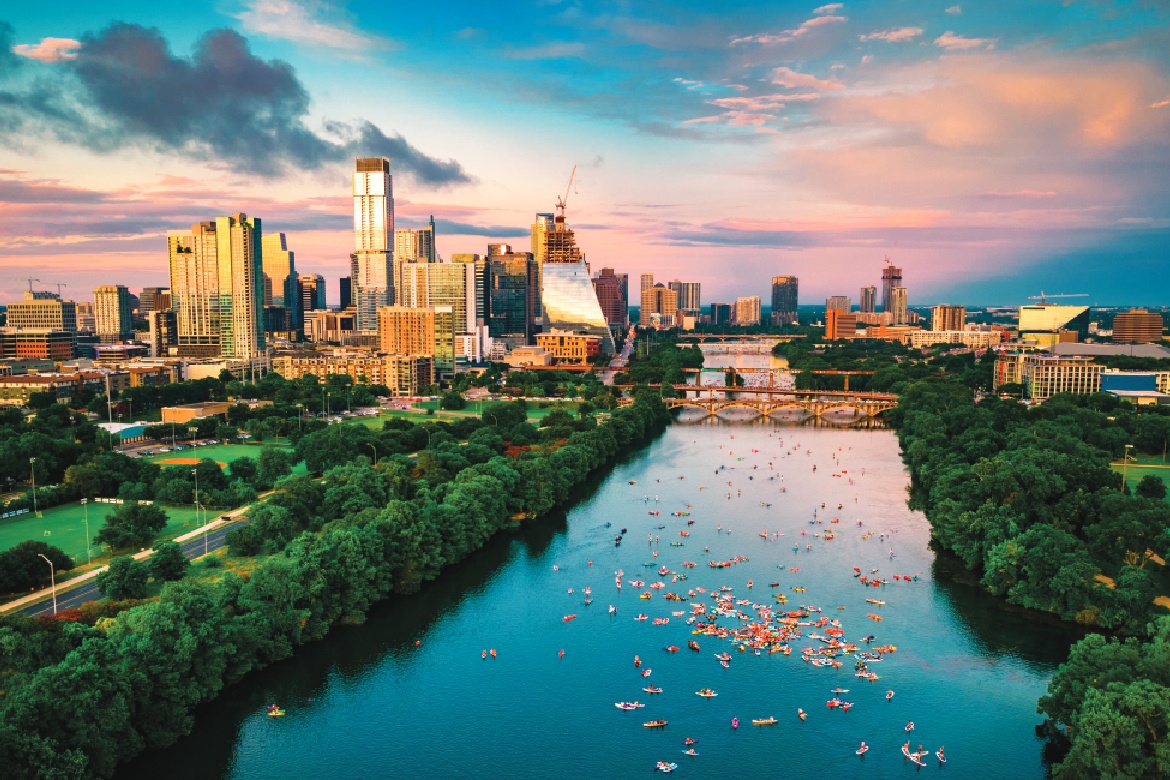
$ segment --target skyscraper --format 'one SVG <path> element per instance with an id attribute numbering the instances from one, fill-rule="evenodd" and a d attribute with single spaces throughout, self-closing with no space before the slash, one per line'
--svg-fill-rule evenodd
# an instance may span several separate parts
<path id="1" fill-rule="evenodd" d="M 870 285 L 861 288 L 860 295 L 860 307 L 859 309 L 861 313 L 874 313 L 876 310 L 876 302 L 877 290 L 875 286 Z"/>
<path id="2" fill-rule="evenodd" d="M 143 287 L 140 296 L 140 310 L 143 316 L 152 311 L 170 310 L 171 306 L 169 288 L 159 287 Z"/>
<path id="3" fill-rule="evenodd" d="M 172 297 L 177 309 L 177 346 L 180 355 L 249 358 L 263 352 L 263 281 L 261 220 L 237 213 L 193 225 L 189 231 L 172 231 L 167 234 Z"/>
<path id="4" fill-rule="evenodd" d="M 798 278 L 794 276 L 783 275 L 772 277 L 772 291 L 771 320 L 774 325 L 798 324 Z"/>
<path id="5" fill-rule="evenodd" d="M 654 277 L 653 273 L 642 273 L 640 279 L 640 293 L 650 288 L 654 287 Z"/>
<path id="6" fill-rule="evenodd" d="M 964 306 L 956 306 L 944 304 L 931 307 L 930 331 L 962 331 L 965 327 L 966 310 Z"/>
<path id="7" fill-rule="evenodd" d="M 450 307 L 455 314 L 455 333 L 474 333 L 476 323 L 474 265 L 462 263 L 424 263 L 407 264 L 403 266 L 402 286 L 398 290 L 398 306 L 415 308 Z"/>
<path id="8" fill-rule="evenodd" d="M 300 329 L 302 319 L 299 309 L 300 301 L 298 279 L 295 267 L 294 253 L 288 249 L 286 234 L 279 232 L 262 236 L 263 254 L 262 258 L 264 282 L 264 306 L 288 309 L 287 315 L 280 314 L 277 319 L 291 321 L 292 328 L 269 328 L 270 331 L 283 332 Z"/>
<path id="9" fill-rule="evenodd" d="M 737 325 L 745 326 L 756 325 L 760 325 L 761 311 L 761 300 L 760 296 L 737 297 L 736 306 L 735 321 Z"/>
<path id="10" fill-rule="evenodd" d="M 674 290 L 659 283 L 642 291 L 640 305 L 640 324 L 645 326 L 650 324 L 654 315 L 658 315 L 662 317 L 678 317 L 678 293 Z"/>
<path id="11" fill-rule="evenodd" d="M 851 309 L 851 302 L 848 296 L 841 296 L 837 295 L 826 298 L 826 310 L 833 309 L 848 313 Z"/>
<path id="12" fill-rule="evenodd" d="M 554 228 L 554 215 L 550 213 L 538 213 L 531 227 L 531 249 L 534 261 L 539 265 L 545 261 L 547 249 L 547 233 Z"/>
<path id="13" fill-rule="evenodd" d="M 390 243 L 394 235 L 393 184 L 387 158 L 358 158 L 353 176 L 355 251 L 351 256 L 351 275 L 357 312 L 357 326 L 359 330 L 375 330 L 377 326 L 377 309 L 394 302 L 393 275 L 393 251 Z"/>
<path id="14" fill-rule="evenodd" d="M 352 306 L 352 281 L 351 277 L 340 277 L 339 282 L 339 310 L 344 311 Z"/>
<path id="15" fill-rule="evenodd" d="M 908 303 L 908 293 L 906 288 L 898 286 L 890 289 L 890 311 L 892 315 L 892 324 L 897 325 L 903 325 L 908 324 L 909 320 Z"/>
<path id="16" fill-rule="evenodd" d="M 489 334 L 491 338 L 500 340 L 510 348 L 531 343 L 534 335 L 533 316 L 537 278 L 536 266 L 531 253 L 512 252 L 510 246 L 505 244 L 490 244 L 487 260 L 489 286 L 487 293 Z"/>
<path id="17" fill-rule="evenodd" d="M 482 255 L 471 253 L 456 253 L 451 255 L 451 261 L 454 263 L 467 265 L 474 277 L 475 301 L 475 318 L 477 326 L 487 325 L 488 313 L 488 303 L 487 292 L 489 285 L 486 260 Z"/>
<path id="18" fill-rule="evenodd" d="M 628 273 L 616 274 L 612 268 L 603 268 L 592 280 L 600 307 L 607 322 L 611 328 L 625 329 L 629 323 L 628 294 Z"/>
<path id="19" fill-rule="evenodd" d="M 129 290 L 124 285 L 106 285 L 94 289 L 94 302 L 95 332 L 101 341 L 117 341 L 130 338 L 133 332 L 131 307 Z"/>
<path id="20" fill-rule="evenodd" d="M 882 284 L 882 306 L 884 312 L 893 312 L 893 306 L 891 294 L 891 290 L 902 286 L 902 269 L 891 264 L 883 269 L 881 278 Z"/>
<path id="21" fill-rule="evenodd" d="M 710 316 L 712 325 L 724 325 L 729 324 L 733 321 L 734 309 L 734 304 L 717 302 L 710 305 Z"/>
<path id="22" fill-rule="evenodd" d="M 667 284 L 669 288 L 675 291 L 677 298 L 678 310 L 680 314 L 684 313 L 695 316 L 699 314 L 701 309 L 700 296 L 700 282 L 682 282 L 676 279 Z"/>
<path id="23" fill-rule="evenodd" d="M 579 335 L 596 336 L 600 341 L 600 351 L 608 355 L 616 350 L 608 324 L 599 304 L 595 290 L 591 282 L 587 264 L 582 259 L 575 262 L 560 262 L 546 261 L 542 269 L 542 301 L 544 322 L 550 328 Z"/>
<path id="24" fill-rule="evenodd" d="M 318 274 L 299 274 L 298 279 L 298 288 L 299 310 L 302 317 L 302 324 L 308 312 L 326 310 L 326 285 L 324 277 Z"/>

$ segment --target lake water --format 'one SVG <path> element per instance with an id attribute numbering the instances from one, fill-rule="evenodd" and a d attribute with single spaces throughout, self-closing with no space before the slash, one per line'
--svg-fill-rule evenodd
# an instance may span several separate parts
<path id="1" fill-rule="evenodd" d="M 649 775 L 658 760 L 676 762 L 681 777 L 805 776 L 846 773 L 881 779 L 940 771 L 953 778 L 1044 778 L 1035 704 L 1075 635 L 951 580 L 928 548 L 927 521 L 906 507 L 906 477 L 893 432 L 707 420 L 673 425 L 654 444 L 617 465 L 566 514 L 546 518 L 496 540 L 418 594 L 377 606 L 363 627 L 336 629 L 326 640 L 236 686 L 198 712 L 195 733 L 170 749 L 149 754 L 122 769 L 118 778 L 261 780 L 312 777 L 610 778 Z M 731 643 L 693 634 L 685 619 L 692 604 L 663 600 L 663 593 L 722 587 L 755 604 L 775 605 L 772 593 L 787 593 L 789 608 L 809 603 L 840 622 L 849 641 L 874 633 L 874 643 L 898 648 L 872 667 L 880 682 L 856 679 L 851 658 L 839 669 L 817 668 L 801 660 L 800 648 L 824 646 L 809 638 L 793 641 L 793 655 L 740 653 Z M 899 752 L 906 737 L 933 750 L 945 744 L 948 764 L 916 769 Z M 854 565 L 879 576 L 920 575 L 920 580 L 866 588 L 854 576 Z M 824 706 L 838 685 L 855 706 L 847 713 Z M 677 584 L 656 574 L 661 565 L 690 576 Z M 637 699 L 648 706 L 634 712 L 618 711 L 614 702 Z M 263 708 L 274 701 L 287 709 L 286 718 L 269 719 Z M 721 570 L 706 566 L 741 554 L 750 560 Z M 697 739 L 698 758 L 681 755 L 685 737 Z M 638 596 L 659 579 L 667 583 L 647 601 Z M 665 626 L 633 620 L 638 613 L 670 620 Z M 632 663 L 636 654 L 653 673 L 644 679 Z M 666 729 L 645 729 L 644 720 L 667 718 Z M 733 656 L 725 670 L 712 655 L 725 650 Z M 754 728 L 749 721 L 772 716 L 776 726 Z M 863 739 L 872 747 L 863 759 L 853 753 Z M 719 692 L 712 700 L 694 695 L 703 686 Z M 620 548 L 612 541 L 623 526 L 629 530 Z M 615 589 L 616 570 L 624 571 L 624 587 Z M 664 689 L 659 695 L 642 692 L 649 683 Z M 592 587 L 592 605 L 584 604 L 583 588 Z M 712 605 L 711 593 L 695 600 Z M 491 647 L 498 658 L 480 658 Z"/>

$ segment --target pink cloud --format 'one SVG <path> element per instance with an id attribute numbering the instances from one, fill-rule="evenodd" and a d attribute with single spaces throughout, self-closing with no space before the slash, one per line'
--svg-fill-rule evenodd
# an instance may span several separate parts
<path id="1" fill-rule="evenodd" d="M 786 67 L 777 67 L 772 72 L 772 83 L 776 85 L 791 88 L 807 88 L 822 91 L 835 91 L 844 89 L 844 85 L 834 80 L 823 80 L 809 74 L 805 74 L 794 71 Z"/>
<path id="2" fill-rule="evenodd" d="M 16 55 L 43 62 L 52 63 L 76 59 L 77 51 L 82 45 L 79 41 L 69 38 L 45 37 L 37 44 L 18 44 L 12 47 L 12 52 Z"/>
<path id="3" fill-rule="evenodd" d="M 859 40 L 863 42 L 872 41 L 897 42 L 903 42 L 911 40 L 919 36 L 924 32 L 923 28 L 917 27 L 902 27 L 883 31 L 875 32 L 859 36 Z"/>
<path id="4" fill-rule="evenodd" d="M 777 94 L 748 97 L 734 97 L 722 98 L 710 101 L 711 104 L 722 108 L 752 111 L 767 111 L 783 109 L 785 96 Z"/>
<path id="5" fill-rule="evenodd" d="M 1043 191 L 1028 189 L 1009 192 L 991 192 L 983 193 L 980 197 L 987 199 L 1005 200 L 1008 199 L 1049 199 L 1057 196 L 1056 191 Z"/>
<path id="6" fill-rule="evenodd" d="M 814 9 L 813 13 L 819 15 L 833 15 L 838 13 L 843 7 L 843 3 L 832 3 L 824 5 Z"/>
<path id="7" fill-rule="evenodd" d="M 974 49 L 994 49 L 998 39 L 990 38 L 969 38 L 958 35 L 948 31 L 934 40 L 934 44 L 950 51 L 966 51 Z"/>
<path id="8" fill-rule="evenodd" d="M 1153 109 L 1157 109 L 1166 107 L 1170 106 L 1170 99 L 1160 101 L 1150 104 L 1149 108 Z"/>
<path id="9" fill-rule="evenodd" d="M 763 33 L 732 39 L 730 45 L 735 46 L 748 43 L 765 44 L 776 44 L 792 42 L 806 35 L 816 28 L 847 21 L 846 17 L 835 15 L 813 17 L 805 21 L 799 27 L 776 34 Z M 822 8 L 829 8 L 832 6 L 822 6 Z"/>

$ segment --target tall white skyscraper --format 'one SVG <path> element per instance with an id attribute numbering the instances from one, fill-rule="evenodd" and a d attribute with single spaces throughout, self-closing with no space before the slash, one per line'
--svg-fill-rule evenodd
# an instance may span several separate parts
<path id="1" fill-rule="evenodd" d="M 351 275 L 359 330 L 377 330 L 377 308 L 394 303 L 393 258 L 394 217 L 392 180 L 388 158 L 358 158 L 353 176 L 355 251 L 351 256 Z"/>

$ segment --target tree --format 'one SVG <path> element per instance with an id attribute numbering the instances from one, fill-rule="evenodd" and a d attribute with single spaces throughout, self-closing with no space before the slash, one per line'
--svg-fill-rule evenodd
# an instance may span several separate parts
<path id="1" fill-rule="evenodd" d="M 452 390 L 442 395 L 440 402 L 440 408 L 446 410 L 461 410 L 466 408 L 467 404 L 462 394 Z"/>
<path id="2" fill-rule="evenodd" d="M 0 553 L 0 593 L 6 593 L 29 589 L 37 585 L 49 583 L 51 579 L 49 567 L 39 555 L 44 555 L 52 561 L 53 570 L 59 572 L 71 570 L 74 566 L 73 560 L 61 549 L 36 540 L 29 540 L 18 544 L 12 548 Z"/>
<path id="3" fill-rule="evenodd" d="M 291 458 L 286 451 L 271 445 L 267 445 L 261 449 L 258 461 L 254 484 L 258 490 L 269 490 L 281 478 L 291 473 Z"/>
<path id="4" fill-rule="evenodd" d="M 229 464 L 231 477 L 234 479 L 241 479 L 251 484 L 255 483 L 257 477 L 258 469 L 256 461 L 250 457 L 244 456 L 234 460 Z"/>
<path id="5" fill-rule="evenodd" d="M 237 426 L 228 424 L 220 424 L 215 429 L 215 434 L 214 438 L 222 442 L 234 442 L 238 439 L 239 433 Z"/>
<path id="6" fill-rule="evenodd" d="M 1149 474 L 1142 477 L 1136 488 L 1136 494 L 1141 497 L 1158 500 L 1164 500 L 1167 495 L 1167 490 L 1165 482 L 1154 474 Z"/>
<path id="7" fill-rule="evenodd" d="M 149 572 L 156 582 L 167 582 L 182 579 L 189 565 L 189 561 L 179 545 L 172 541 L 166 541 L 157 546 L 154 553 L 149 560 Z"/>
<path id="8" fill-rule="evenodd" d="M 118 507 L 113 514 L 107 515 L 105 524 L 94 539 L 96 544 L 106 544 L 115 549 L 148 544 L 166 526 L 168 517 L 165 512 L 155 505 L 124 504 Z"/>
<path id="9" fill-rule="evenodd" d="M 149 573 L 147 566 L 129 556 L 121 556 L 112 561 L 106 571 L 101 572 L 95 579 L 98 590 L 108 599 L 116 601 L 144 598 L 147 592 Z"/>

